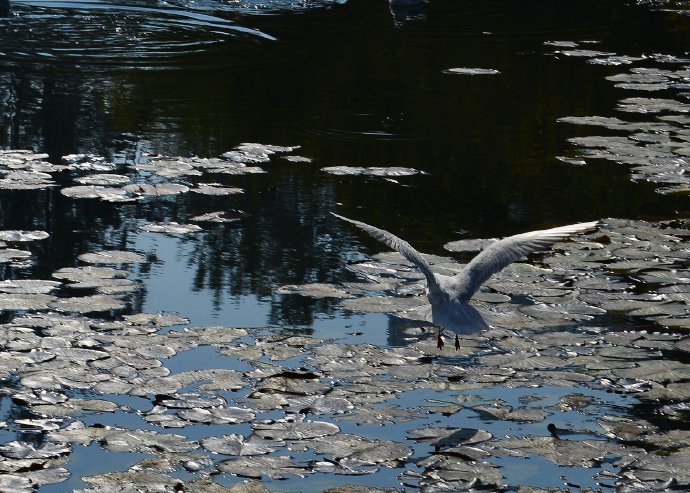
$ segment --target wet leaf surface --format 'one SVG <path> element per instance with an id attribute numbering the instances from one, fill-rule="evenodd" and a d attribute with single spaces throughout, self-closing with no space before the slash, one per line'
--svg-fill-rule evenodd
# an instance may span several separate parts
<path id="1" fill-rule="evenodd" d="M 466 68 L 461 67 L 457 68 L 450 68 L 443 71 L 443 72 L 448 74 L 471 75 L 493 75 L 500 74 L 499 70 L 494 69 L 480 68 Z"/>
<path id="2" fill-rule="evenodd" d="M 286 445 L 283 441 L 265 440 L 254 435 L 247 439 L 243 436 L 234 434 L 217 437 L 212 437 L 202 440 L 201 444 L 204 449 L 214 453 L 233 456 L 244 456 L 263 455 L 271 453 Z"/>
<path id="3" fill-rule="evenodd" d="M 345 175 L 358 176 L 385 177 L 395 177 L 410 176 L 420 174 L 420 171 L 412 168 L 398 167 L 367 167 L 345 166 L 332 166 L 330 167 L 325 167 L 320 169 L 324 172 L 333 175 L 341 176 Z"/>
<path id="4" fill-rule="evenodd" d="M 189 224 L 181 224 L 174 221 L 170 222 L 162 222 L 145 224 L 139 228 L 143 231 L 157 233 L 163 233 L 175 235 L 192 233 L 197 232 L 202 230 L 201 226 Z"/>
<path id="5" fill-rule="evenodd" d="M 148 261 L 144 256 L 135 252 L 115 250 L 109 250 L 83 254 L 77 257 L 80 261 L 92 264 L 113 264 L 136 263 L 144 263 Z"/>
<path id="6" fill-rule="evenodd" d="M 37 240 L 41 240 L 45 239 L 49 237 L 48 233 L 44 231 L 32 231 L 10 230 L 0 231 L 0 240 L 8 242 L 28 242 Z"/>

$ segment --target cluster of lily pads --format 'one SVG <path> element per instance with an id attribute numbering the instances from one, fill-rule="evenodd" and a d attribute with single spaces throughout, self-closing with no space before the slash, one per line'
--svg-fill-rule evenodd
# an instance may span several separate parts
<path id="1" fill-rule="evenodd" d="M 666 431 L 657 420 L 630 416 L 600 397 L 609 391 L 634 396 L 668 422 L 683 422 L 690 412 L 688 394 L 690 338 L 678 333 L 689 325 L 688 224 L 679 221 L 653 224 L 640 221 L 611 220 L 586 238 L 557 244 L 551 254 L 513 265 L 490 281 L 477 299 L 498 323 L 484 334 L 462 336 L 459 351 L 437 349 L 434 329 L 423 322 L 409 323 L 406 347 L 381 347 L 319 338 L 267 328 L 190 327 L 187 318 L 173 314 L 124 314 L 138 283 L 129 279 L 126 267 L 149 260 L 138 252 L 115 250 L 94 251 L 78 256 L 83 266 L 58 269 L 51 280 L 8 280 L 0 284 L 1 309 L 17 316 L 0 326 L 0 374 L 10 383 L 0 394 L 16 409 L 2 426 L 18 437 L 0 445 L 0 484 L 20 493 L 69 479 L 70 461 L 77 447 L 96 447 L 108 452 L 136 452 L 148 455 L 123 471 L 86 476 L 81 492 L 198 490 L 224 492 L 268 491 L 260 481 L 338 474 L 352 484 L 325 491 L 379 491 L 361 485 L 357 478 L 392 470 L 405 491 L 500 491 L 510 487 L 501 469 L 501 460 L 537 456 L 558 466 L 583 468 L 622 491 L 657 491 L 661 485 L 689 486 L 687 436 L 680 426 Z M 341 285 L 284 286 L 279 292 L 340 299 L 346 309 L 397 312 L 399 316 L 415 318 L 415 307 L 424 303 L 422 277 L 396 253 L 386 253 L 350 266 L 363 280 Z M 220 364 L 173 373 L 165 361 L 205 347 L 216 348 Z M 604 329 L 603 317 L 613 317 L 621 321 L 640 316 L 662 332 L 620 332 Z M 482 388 L 525 389 L 525 398 L 515 403 L 480 396 Z M 459 255 L 472 254 L 493 240 L 456 240 L 445 247 Z M 434 269 L 448 275 L 463 266 L 451 258 L 427 256 Z M 0 236 L 9 242 L 45 238 L 42 232 L 4 231 Z M 568 425 L 573 413 L 590 418 L 587 430 L 573 431 Z M 367 430 L 373 425 L 394 430 L 384 438 Z M 559 396 L 556 402 L 545 403 L 540 386 Z M 512 434 L 491 430 L 499 423 L 511 423 Z M 428 396 L 410 403 L 406 395 L 424 391 Z M 122 416 L 109 425 L 108 414 Z"/>
<path id="2" fill-rule="evenodd" d="M 31 265 L 31 252 L 23 249 L 12 248 L 12 243 L 16 246 L 38 240 L 43 240 L 49 236 L 48 232 L 36 230 L 32 231 L 18 230 L 4 230 L 0 232 L 0 264 L 5 264 L 13 267 L 22 268 Z"/>
<path id="3" fill-rule="evenodd" d="M 690 59 L 658 55 L 647 57 L 631 57 L 579 49 L 574 41 L 557 44 L 559 54 L 583 56 L 591 63 L 617 65 L 633 65 L 628 71 L 605 77 L 617 87 L 627 91 L 637 91 L 640 95 L 621 99 L 617 108 L 619 112 L 630 116 L 626 118 L 595 116 L 572 116 L 560 118 L 559 122 L 597 127 L 612 131 L 604 135 L 570 138 L 570 142 L 578 147 L 577 155 L 558 157 L 564 162 L 581 165 L 586 164 L 586 159 L 604 159 L 631 166 L 632 179 L 648 181 L 657 184 L 657 191 L 664 194 L 690 193 L 690 104 L 685 101 L 690 87 Z M 662 97 L 650 97 L 655 93 L 664 92 Z"/>
<path id="4" fill-rule="evenodd" d="M 689 416 L 690 338 L 683 334 L 690 326 L 689 227 L 683 220 L 658 223 L 609 219 L 594 234 L 555 245 L 551 253 L 513 264 L 490 280 L 475 300 L 494 328 L 482 334 L 461 336 L 458 350 L 436 348 L 436 329 L 424 322 L 424 277 L 396 253 L 387 252 L 348 267 L 362 278 L 356 282 L 281 286 L 277 293 L 334 299 L 345 310 L 391 313 L 410 320 L 403 334 L 406 347 L 384 347 L 325 339 L 267 328 L 189 327 L 189 320 L 177 314 L 126 314 L 141 284 L 128 276 L 127 266 L 149 261 L 137 251 L 107 250 L 80 254 L 81 266 L 57 269 L 50 279 L 13 279 L 0 282 L 0 309 L 16 316 L 0 326 L 0 374 L 9 383 L 0 393 L 14 409 L 0 429 L 16 437 L 0 445 L 0 487 L 23 493 L 70 478 L 69 466 L 77 447 L 96 447 L 105 452 L 136 452 L 148 455 L 123 471 L 86 476 L 80 492 L 169 491 L 265 492 L 264 482 L 321 474 L 345 476 L 349 484 L 325 491 L 515 491 L 501 464 L 538 457 L 558 467 L 590 469 L 593 483 L 623 492 L 690 488 L 688 435 L 681 425 Z M 7 188 L 58 186 L 51 174 L 67 172 L 79 184 L 60 190 L 67 197 L 125 201 L 192 191 L 209 195 L 241 194 L 241 189 L 213 183 L 195 184 L 169 181 L 208 174 L 258 173 L 273 154 L 294 149 L 245 143 L 216 159 L 151 157 L 124 175 L 103 158 L 89 155 L 66 156 L 60 166 L 47 163 L 45 155 L 13 150 L 0 153 L 0 165 Z M 45 231 L 0 230 L 0 259 L 17 268 L 28 267 L 32 252 L 11 247 L 47 238 Z M 164 362 L 205 347 L 215 348 L 219 359 L 195 370 L 174 372 Z M 420 173 L 410 168 L 324 167 L 324 173 L 389 178 Z M 356 478 L 393 470 L 401 489 L 367 487 Z M 471 256 L 494 240 L 462 239 L 444 245 L 457 256 Z M 201 230 L 195 225 L 162 222 L 141 225 L 143 231 L 181 234 Z M 436 272 L 452 275 L 464 265 L 451 257 L 425 256 Z M 605 398 L 606 391 L 627 396 L 646 410 L 638 417 Z M 523 389 L 519 402 L 482 397 L 482 389 Z M 242 214 L 228 211 L 196 217 L 196 221 L 231 221 Z M 572 429 L 573 416 L 585 417 L 585 429 Z M 391 433 L 369 433 L 372 425 L 391 428 Z M 525 484 L 518 491 L 547 491 Z M 649 332 L 623 330 L 643 325 Z"/>

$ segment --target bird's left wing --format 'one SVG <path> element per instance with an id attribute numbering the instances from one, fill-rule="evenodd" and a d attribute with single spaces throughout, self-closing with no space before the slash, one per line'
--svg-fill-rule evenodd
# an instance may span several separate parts
<path id="1" fill-rule="evenodd" d="M 598 221 L 594 221 L 523 233 L 504 238 L 490 245 L 470 261 L 462 272 L 454 276 L 455 284 L 462 286 L 462 292 L 458 293 L 458 297 L 468 300 L 485 281 L 511 263 L 530 253 L 542 249 L 576 234 L 592 230 L 598 225 Z"/>

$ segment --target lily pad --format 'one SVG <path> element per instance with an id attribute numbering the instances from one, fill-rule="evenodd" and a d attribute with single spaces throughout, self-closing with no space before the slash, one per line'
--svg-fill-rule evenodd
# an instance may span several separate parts
<path id="1" fill-rule="evenodd" d="M 144 263 L 148 260 L 142 255 L 131 251 L 109 250 L 104 250 L 98 252 L 82 254 L 78 256 L 78 259 L 84 262 L 94 264 L 113 264 L 136 263 Z"/>
<path id="2" fill-rule="evenodd" d="M 216 466 L 221 472 L 230 473 L 239 476 L 259 479 L 263 477 L 267 477 L 271 479 L 286 479 L 287 474 L 303 477 L 314 472 L 305 467 L 298 465 L 288 456 L 274 456 L 270 457 L 244 457 L 219 462 Z"/>
<path id="3" fill-rule="evenodd" d="M 104 279 L 125 278 L 128 272 L 108 267 L 97 267 L 87 266 L 85 267 L 66 267 L 58 270 L 53 273 L 53 277 L 59 279 L 63 279 L 75 282 L 91 282 L 98 283 L 99 280 Z"/>
<path id="4" fill-rule="evenodd" d="M 145 197 L 152 196 L 166 196 L 175 195 L 188 192 L 190 188 L 185 185 L 174 183 L 159 183 L 155 184 L 143 183 L 134 183 L 123 186 L 123 191 L 134 196 L 141 196 Z"/>
<path id="5" fill-rule="evenodd" d="M 420 171 L 412 168 L 398 167 L 360 167 L 338 166 L 320 168 L 322 171 L 332 175 L 350 175 L 355 176 L 362 175 L 367 176 L 390 177 L 410 176 L 420 174 Z"/>
<path id="6" fill-rule="evenodd" d="M 129 177 L 125 175 L 101 173 L 102 174 L 94 174 L 75 178 L 75 181 L 83 185 L 98 185 L 102 186 L 121 185 L 129 183 L 131 181 Z"/>
<path id="7" fill-rule="evenodd" d="M 382 465 L 388 467 L 397 467 L 413 454 L 411 448 L 401 443 L 387 440 L 378 440 L 350 434 L 339 434 L 334 436 L 316 438 L 295 443 L 292 447 L 303 447 L 307 449 L 313 449 L 317 454 L 330 456 L 339 462 L 358 465 Z"/>
<path id="8" fill-rule="evenodd" d="M 126 431 L 119 431 L 108 435 L 103 438 L 102 443 L 103 447 L 107 450 L 115 452 L 129 452 L 134 451 L 146 453 L 175 452 L 186 452 L 194 450 L 197 446 L 195 442 L 187 440 L 185 436 L 170 434 L 164 434 L 151 431 L 139 430 L 130 430 Z"/>
<path id="9" fill-rule="evenodd" d="M 492 434 L 487 431 L 469 428 L 437 427 L 428 427 L 412 430 L 407 433 L 408 438 L 420 442 L 429 442 L 438 447 L 453 447 L 460 444 L 468 445 L 480 443 L 492 439 Z"/>
<path id="10" fill-rule="evenodd" d="M 71 198 L 84 199 L 92 199 L 101 198 L 105 194 L 109 193 L 109 189 L 103 186 L 87 185 L 78 185 L 80 186 L 67 187 L 60 190 L 61 194 Z"/>
<path id="11" fill-rule="evenodd" d="M 139 227 L 141 230 L 149 232 L 171 234 L 175 235 L 180 234 L 185 234 L 197 232 L 202 230 L 201 226 L 189 224 L 182 224 L 172 221 L 174 222 L 165 222 L 149 223 Z"/>
<path id="12" fill-rule="evenodd" d="M 529 408 L 524 407 L 515 409 L 511 406 L 499 402 L 492 405 L 482 405 L 471 407 L 476 411 L 485 416 L 490 416 L 494 419 L 515 421 L 534 422 L 543 421 L 548 414 L 543 409 Z"/>
<path id="13" fill-rule="evenodd" d="M 298 294 L 304 296 L 315 298 L 353 298 L 356 296 L 346 289 L 333 285 L 318 283 L 311 283 L 313 284 L 297 285 L 287 285 L 281 286 L 276 290 L 280 294 Z"/>
<path id="14" fill-rule="evenodd" d="M 333 435 L 339 432 L 340 428 L 334 424 L 324 421 L 313 421 L 301 419 L 294 417 L 288 417 L 280 420 L 258 420 L 252 423 L 252 427 L 257 435 L 263 438 L 271 440 L 300 440 L 317 437 Z"/>
<path id="15" fill-rule="evenodd" d="M 47 294 L 8 294 L 4 293 L 0 295 L 0 310 L 8 311 L 31 310 L 45 310 L 51 307 L 51 304 L 55 301 L 55 297 Z"/>
<path id="16" fill-rule="evenodd" d="M 377 313 L 388 313 L 407 310 L 427 304 L 426 300 L 421 297 L 389 297 L 374 296 L 368 297 L 343 300 L 339 305 L 343 308 L 355 311 Z"/>
<path id="17" fill-rule="evenodd" d="M 247 439 L 241 435 L 234 434 L 218 437 L 210 437 L 201 441 L 202 447 L 210 452 L 227 455 L 236 456 L 248 456 L 269 454 L 279 449 L 280 447 L 285 446 L 285 442 L 268 440 L 263 439 L 254 435 Z"/>
<path id="18" fill-rule="evenodd" d="M 445 73 L 449 74 L 472 75 L 493 75 L 500 74 L 500 71 L 495 69 L 477 68 L 451 68 L 443 71 Z"/>
<path id="19" fill-rule="evenodd" d="M 8 248 L 0 248 L 0 264 L 8 264 L 21 263 L 27 261 L 31 256 L 31 252 L 27 251 Z"/>
<path id="20" fill-rule="evenodd" d="M 50 303 L 50 308 L 63 312 L 69 312 L 86 313 L 108 311 L 121 309 L 125 307 L 125 302 L 118 298 L 107 295 L 93 295 L 93 296 L 58 298 Z"/>
<path id="21" fill-rule="evenodd" d="M 123 492 L 138 491 L 148 493 L 158 492 L 179 491 L 184 488 L 184 484 L 181 480 L 162 474 L 156 474 L 131 471 L 125 472 L 113 472 L 90 476 L 85 476 L 80 479 L 94 486 L 93 488 L 77 490 L 74 493 L 113 492 Z"/>
<path id="22" fill-rule="evenodd" d="M 48 442 L 44 443 L 39 447 L 27 442 L 13 441 L 0 445 L 0 455 L 10 458 L 19 459 L 41 459 L 58 457 L 69 453 L 71 449 L 68 445 Z"/>
<path id="23" fill-rule="evenodd" d="M 17 190 L 28 190 L 45 189 L 56 185 L 50 174 L 36 171 L 21 170 L 6 173 L 0 180 L 0 189 Z"/>
<path id="24" fill-rule="evenodd" d="M 62 285 L 62 283 L 57 281 L 25 279 L 18 279 L 16 280 L 7 280 L 0 282 L 0 293 L 21 294 L 47 294 L 53 291 Z"/>
<path id="25" fill-rule="evenodd" d="M 192 217 L 190 220 L 196 222 L 228 223 L 238 221 L 247 215 L 241 211 L 235 210 L 229 211 L 223 211 L 211 212 Z"/>
<path id="26" fill-rule="evenodd" d="M 227 195 L 240 194 L 244 193 L 243 189 L 235 187 L 231 187 L 223 186 L 219 184 L 199 184 L 197 187 L 192 189 L 192 193 L 193 192 L 205 195 L 211 195 L 222 196 Z"/>
<path id="27" fill-rule="evenodd" d="M 44 231 L 32 231 L 10 230 L 0 231 L 0 241 L 15 242 L 26 242 L 45 239 L 49 237 L 48 233 Z"/>

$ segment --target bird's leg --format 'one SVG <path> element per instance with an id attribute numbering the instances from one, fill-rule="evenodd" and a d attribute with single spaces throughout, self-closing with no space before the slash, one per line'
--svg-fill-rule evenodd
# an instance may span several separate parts
<path id="1" fill-rule="evenodd" d="M 456 333 L 455 340 L 455 349 L 457 352 L 460 348 L 460 342 L 459 337 Z"/>
<path id="2" fill-rule="evenodd" d="M 440 326 L 438 329 L 437 343 L 437 347 L 439 350 L 443 350 L 445 344 L 442 336 L 442 332 Z"/>

